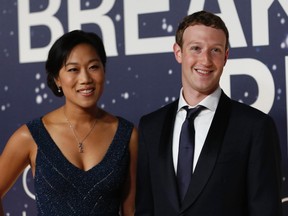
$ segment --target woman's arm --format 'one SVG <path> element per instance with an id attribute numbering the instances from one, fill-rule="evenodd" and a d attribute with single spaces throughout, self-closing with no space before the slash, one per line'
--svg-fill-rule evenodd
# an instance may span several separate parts
<path id="1" fill-rule="evenodd" d="M 124 197 L 122 203 L 122 208 L 121 210 L 122 216 L 134 216 L 135 210 L 135 204 L 136 184 L 136 174 L 137 160 L 138 140 L 138 133 L 136 128 L 134 128 L 132 132 L 132 133 L 129 146 L 130 157 L 130 161 L 129 170 L 128 176 L 124 186 Z"/>
<path id="2" fill-rule="evenodd" d="M 31 155 L 33 151 L 36 152 L 36 146 L 30 133 L 26 125 L 23 125 L 17 130 L 15 132 L 10 138 L 7 143 L 0 157 L 0 171 L 1 175 L 0 182 L 0 197 L 2 198 L 11 187 L 17 179 L 20 174 L 22 173 L 26 166 L 30 164 Z M 3 208 L 1 202 L 1 208 Z"/>

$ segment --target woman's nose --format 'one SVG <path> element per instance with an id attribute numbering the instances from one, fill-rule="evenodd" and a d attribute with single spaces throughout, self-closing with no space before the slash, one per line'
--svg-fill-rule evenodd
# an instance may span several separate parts
<path id="1" fill-rule="evenodd" d="M 80 82 L 83 83 L 87 83 L 91 82 L 92 79 L 91 78 L 89 71 L 85 69 L 82 69 L 80 73 Z"/>

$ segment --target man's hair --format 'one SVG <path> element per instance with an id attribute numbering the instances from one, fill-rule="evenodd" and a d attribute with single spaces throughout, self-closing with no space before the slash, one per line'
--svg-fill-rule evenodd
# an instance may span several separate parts
<path id="1" fill-rule="evenodd" d="M 223 30 L 226 36 L 226 44 L 225 48 L 228 49 L 229 39 L 229 33 L 227 28 L 225 24 L 222 19 L 218 16 L 212 13 L 205 11 L 199 11 L 185 17 L 183 19 L 180 23 L 177 30 L 175 40 L 176 38 L 176 42 L 181 48 L 183 44 L 183 34 L 186 28 L 190 26 L 197 25 L 203 25 L 217 29 Z"/>

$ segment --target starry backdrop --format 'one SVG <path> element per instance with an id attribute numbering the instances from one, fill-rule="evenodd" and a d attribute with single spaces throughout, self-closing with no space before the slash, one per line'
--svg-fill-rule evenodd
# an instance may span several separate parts
<path id="1" fill-rule="evenodd" d="M 125 55 L 124 24 L 124 8 L 125 0 L 117 0 L 107 15 L 113 20 L 116 30 L 116 36 L 118 55 L 108 57 L 106 76 L 106 84 L 104 93 L 98 105 L 116 115 L 122 116 L 137 124 L 141 116 L 177 99 L 181 88 L 180 77 L 180 67 L 174 59 L 171 46 L 171 52 L 166 52 L 154 54 L 132 55 Z M 44 62 L 20 63 L 19 58 L 18 5 L 20 0 L 2 0 L 0 6 L 0 72 L 1 76 L 0 83 L 0 153 L 11 135 L 19 126 L 34 118 L 41 116 L 63 104 L 63 99 L 56 98 L 47 86 L 44 66 Z M 275 100 L 269 113 L 276 122 L 279 132 L 283 161 L 283 209 L 284 215 L 288 215 L 288 178 L 287 139 L 286 70 L 288 73 L 288 65 L 285 65 L 285 58 L 288 54 L 288 19 L 287 14 L 278 1 L 274 1 L 269 10 L 269 31 L 270 41 L 269 46 L 252 47 L 251 30 L 251 4 L 251 0 L 234 0 L 247 40 L 248 46 L 243 48 L 230 48 L 230 59 L 251 58 L 261 61 L 268 67 L 273 76 L 275 87 Z M 143 38 L 163 36 L 174 36 L 178 23 L 187 13 L 190 1 L 170 1 L 170 11 L 139 15 L 139 36 Z M 33 191 L 33 179 L 28 167 L 7 194 L 3 200 L 6 216 L 27 215 L 36 215 Z M 257 83 L 252 79 L 246 76 L 236 76 L 231 81 L 231 98 L 249 104 L 253 103 L 258 94 Z M 49 29 L 42 26 L 31 27 L 31 47 L 43 46 L 50 40 Z M 67 21 L 67 0 L 61 0 L 61 6 L 56 15 L 63 25 L 65 32 L 68 32 Z M 45 10 L 50 0 L 24 0 L 30 2 L 30 12 Z M 216 13 L 222 13 L 218 4 L 215 0 L 206 0 L 203 9 Z M 81 7 L 84 10 L 97 7 L 103 2 L 99 0 L 81 0 Z M 95 25 L 82 25 L 82 30 L 94 31 L 101 35 L 100 29 Z M 154 1 L 156 5 L 158 1 Z"/>

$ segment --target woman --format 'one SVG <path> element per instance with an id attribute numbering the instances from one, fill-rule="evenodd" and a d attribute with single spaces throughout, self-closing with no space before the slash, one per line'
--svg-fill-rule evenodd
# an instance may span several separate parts
<path id="1" fill-rule="evenodd" d="M 65 104 L 61 107 L 20 127 L 9 140 L 0 158 L 0 194 L 2 198 L 26 166 L 30 164 L 34 179 L 35 192 L 38 215 L 134 215 L 135 180 L 137 145 L 137 131 L 131 123 L 120 117 L 116 117 L 99 108 L 97 104 L 103 92 L 105 76 L 106 53 L 102 41 L 96 34 L 75 30 L 60 37 L 51 48 L 46 63 L 47 81 L 48 85 L 56 96 L 65 96 Z M 16 159 L 11 161 L 12 155 L 17 155 Z"/>

